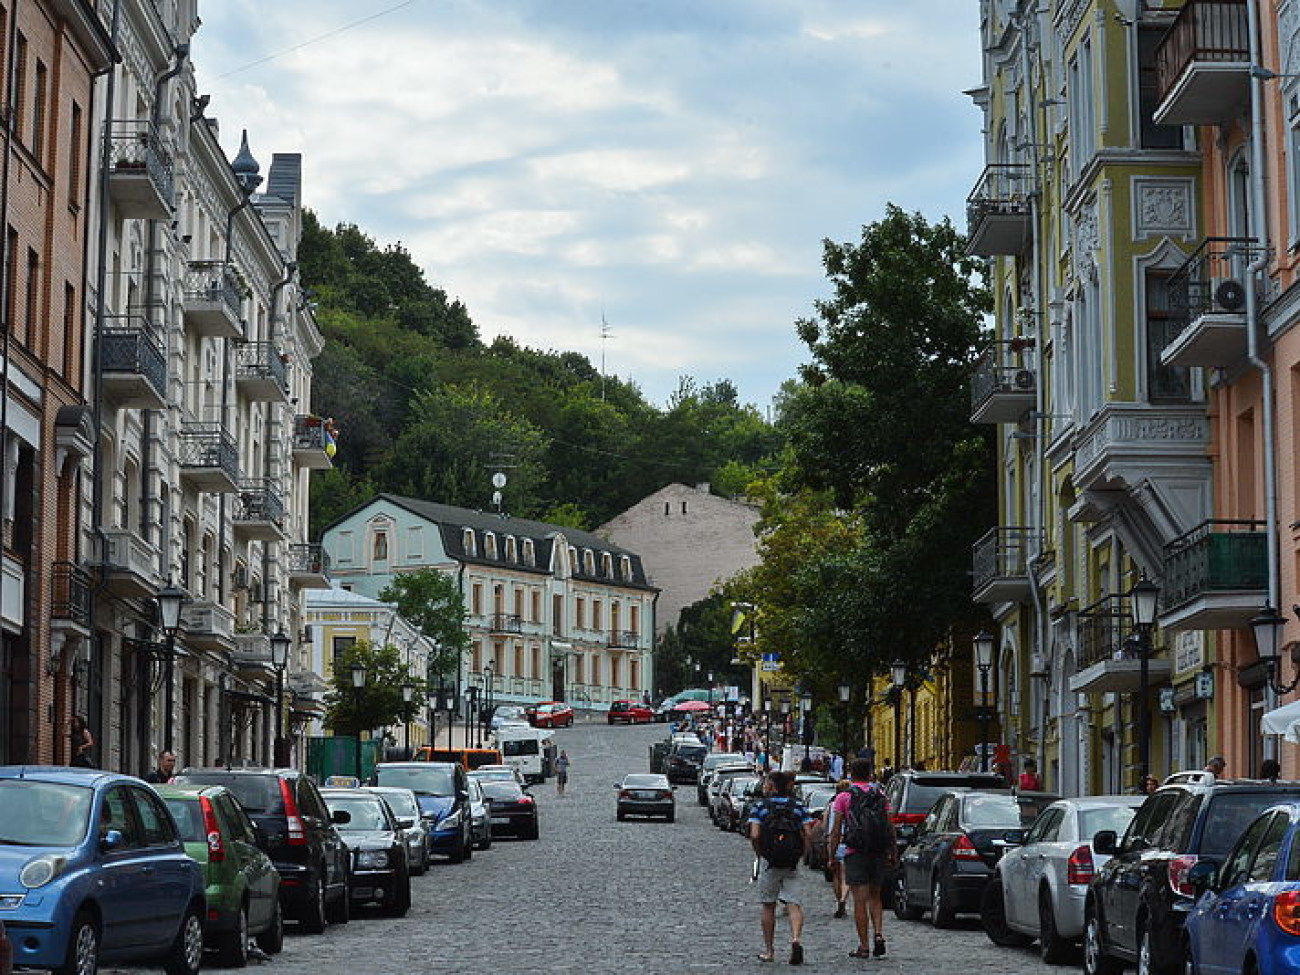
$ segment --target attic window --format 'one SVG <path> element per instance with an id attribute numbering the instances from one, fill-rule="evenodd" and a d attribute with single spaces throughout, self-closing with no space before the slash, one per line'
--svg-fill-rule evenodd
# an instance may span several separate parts
<path id="1" fill-rule="evenodd" d="M 532 539 L 525 539 L 523 545 L 524 560 L 526 565 L 531 566 L 535 566 L 536 561 L 534 544 Z"/>
<path id="2" fill-rule="evenodd" d="M 498 556 L 497 539 L 494 532 L 487 532 L 484 537 L 485 543 L 485 555 L 487 558 L 496 559 Z"/>
<path id="3" fill-rule="evenodd" d="M 613 562 L 612 555 L 607 552 L 602 554 L 602 575 L 607 578 L 613 578 Z"/>
<path id="4" fill-rule="evenodd" d="M 569 568 L 571 574 L 575 574 L 579 571 L 578 552 L 577 548 L 571 545 L 568 552 L 569 556 Z"/>
<path id="5" fill-rule="evenodd" d="M 623 579 L 629 581 L 632 579 L 632 569 L 630 557 L 626 556 L 622 556 L 620 560 L 620 574 Z"/>
<path id="6" fill-rule="evenodd" d="M 506 541 L 506 560 L 513 562 L 519 562 L 517 539 L 513 536 L 507 536 Z"/>
<path id="7" fill-rule="evenodd" d="M 472 528 L 465 528 L 463 531 L 463 547 L 465 555 L 472 557 L 477 554 L 476 536 Z"/>
<path id="8" fill-rule="evenodd" d="M 583 570 L 586 575 L 595 576 L 595 566 L 594 553 L 589 549 L 583 549 Z"/>

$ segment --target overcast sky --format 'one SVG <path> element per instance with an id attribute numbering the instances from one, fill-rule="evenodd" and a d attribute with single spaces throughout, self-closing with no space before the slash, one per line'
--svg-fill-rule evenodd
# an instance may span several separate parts
<path id="1" fill-rule="evenodd" d="M 192 58 L 232 158 L 243 127 L 265 171 L 273 151 L 303 153 L 305 202 L 327 225 L 354 222 L 381 245 L 401 240 L 435 286 L 464 301 L 485 340 L 503 332 L 532 347 L 580 351 L 600 364 L 602 316 L 612 336 L 604 343 L 608 372 L 637 383 L 651 400 L 662 405 L 682 375 L 736 381 L 744 400 L 763 406 L 808 357 L 793 328 L 827 292 L 820 242 L 856 240 L 889 202 L 964 226 L 963 200 L 982 169 L 980 115 L 962 90 L 980 83 L 978 4 L 972 0 L 330 0 L 204 0 Z"/>

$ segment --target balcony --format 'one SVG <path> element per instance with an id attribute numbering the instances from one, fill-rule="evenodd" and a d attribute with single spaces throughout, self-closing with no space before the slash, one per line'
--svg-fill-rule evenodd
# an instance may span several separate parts
<path id="1" fill-rule="evenodd" d="M 181 475 L 199 490 L 209 493 L 233 493 L 238 490 L 239 476 L 238 452 L 235 440 L 220 424 L 206 423 L 183 423 L 179 441 Z"/>
<path id="2" fill-rule="evenodd" d="M 287 403 L 289 399 L 289 380 L 287 358 L 270 342 L 249 342 L 238 345 L 236 359 L 236 384 L 238 391 L 251 400 L 280 403 Z"/>
<path id="3" fill-rule="evenodd" d="M 233 636 L 234 645 L 231 658 L 236 670 L 247 676 L 260 677 L 274 673 L 270 637 L 264 633 L 238 633 Z"/>
<path id="4" fill-rule="evenodd" d="M 15 632 L 20 632 L 27 626 L 26 605 L 25 596 L 26 564 L 21 560 L 5 553 L 0 560 L 0 619 L 6 627 Z"/>
<path id="5" fill-rule="evenodd" d="M 1029 560 L 1039 533 L 1034 528 L 1001 526 L 991 529 L 972 548 L 973 583 L 972 602 L 985 604 L 1018 602 L 1028 599 L 1030 593 Z"/>
<path id="6" fill-rule="evenodd" d="M 170 219 L 173 209 L 174 187 L 173 161 L 153 125 L 146 120 L 110 120 L 104 137 L 108 140 L 108 185 L 110 196 L 120 216 L 131 219 Z"/>
<path id="7" fill-rule="evenodd" d="M 1036 405 L 1037 377 L 1034 370 L 1015 366 L 997 365 L 989 356 L 977 363 L 971 385 L 972 407 L 971 422 L 996 424 L 1017 422 Z"/>
<path id="8" fill-rule="evenodd" d="M 327 428 L 325 419 L 314 415 L 297 415 L 294 419 L 292 450 L 294 462 L 303 468 L 315 470 L 327 470 L 332 468 L 332 455 L 334 447 L 334 434 Z"/>
<path id="9" fill-rule="evenodd" d="M 1152 118 L 1159 125 L 1194 125 L 1226 123 L 1243 111 L 1248 96 L 1250 63 L 1246 0 L 1187 0 L 1156 49 L 1158 104 Z"/>
<path id="10" fill-rule="evenodd" d="M 184 299 L 184 319 L 187 326 L 199 335 L 221 338 L 235 339 L 243 337 L 242 304 L 244 287 L 231 264 L 219 261 L 191 261 L 185 274 Z"/>
<path id="11" fill-rule="evenodd" d="M 105 316 L 105 324 L 99 339 L 99 361 L 104 399 L 120 408 L 139 409 L 163 409 L 167 404 L 166 392 L 167 368 L 165 349 L 147 318 L 141 315 Z"/>
<path id="12" fill-rule="evenodd" d="M 248 539 L 264 541 L 280 541 L 286 537 L 286 508 L 283 498 L 269 480 L 241 480 L 232 520 L 234 530 Z"/>
<path id="13" fill-rule="evenodd" d="M 1188 630 L 1214 630 L 1246 627 L 1268 599 L 1267 536 L 1264 523 L 1253 521 L 1206 521 L 1165 547 L 1163 582 L 1160 598 L 1160 625 L 1165 631 Z"/>
<path id="14" fill-rule="evenodd" d="M 67 561 L 59 561 L 52 564 L 51 591 L 51 608 L 50 612 L 53 629 L 66 635 L 90 637 L 93 616 L 92 579 L 91 573 L 81 566 Z"/>
<path id="15" fill-rule="evenodd" d="M 489 632 L 493 634 L 514 635 L 523 634 L 523 622 L 521 617 L 517 615 L 502 614 L 498 613 L 491 616 L 489 624 Z"/>
<path id="16" fill-rule="evenodd" d="M 104 563 L 101 582 L 106 592 L 116 596 L 134 598 L 151 598 L 161 585 L 158 570 L 159 550 L 135 532 L 127 529 L 106 529 L 104 533 Z"/>
<path id="17" fill-rule="evenodd" d="M 300 589 L 327 589 L 332 587 L 328 576 L 329 560 L 321 545 L 310 543 L 296 543 L 288 546 L 287 559 L 287 571 L 290 586 Z"/>
<path id="18" fill-rule="evenodd" d="M 1033 184 L 1030 166 L 1023 164 L 989 164 L 967 199 L 968 254 L 982 256 L 1013 256 L 1022 252 L 1030 237 L 1031 227 Z"/>
<path id="19" fill-rule="evenodd" d="M 1075 447 L 1075 485 L 1081 495 L 1070 515 L 1076 521 L 1094 521 L 1100 511 L 1108 508 L 1107 493 L 1126 491 L 1144 484 L 1161 497 L 1186 494 L 1190 484 L 1208 482 L 1209 464 L 1206 454 L 1209 437 L 1209 423 L 1201 404 L 1151 406 L 1143 404 L 1108 404 L 1079 434 Z"/>
<path id="20" fill-rule="evenodd" d="M 607 644 L 609 650 L 636 650 L 639 646 L 639 635 L 637 631 L 629 630 L 614 630 L 609 633 Z"/>
<path id="21" fill-rule="evenodd" d="M 216 651 L 234 651 L 234 614 L 219 603 L 208 600 L 198 600 L 183 607 L 181 620 L 186 644 L 194 648 Z"/>
<path id="22" fill-rule="evenodd" d="M 1080 611 L 1077 630 L 1076 673 L 1069 677 L 1069 691 L 1076 693 L 1094 693 L 1107 692 L 1134 693 L 1140 684 L 1141 661 L 1129 608 L 1130 598 L 1125 594 L 1112 594 Z M 1171 668 L 1168 660 L 1155 656 L 1154 652 L 1148 659 L 1148 687 L 1153 688 L 1169 680 Z"/>
<path id="23" fill-rule="evenodd" d="M 1163 366 L 1230 366 L 1243 358 L 1247 350 L 1245 302 L 1246 267 L 1257 250 L 1254 238 L 1215 238 L 1206 239 L 1167 281 L 1170 308 L 1169 335 L 1156 343 L 1163 346 L 1160 356 Z"/>

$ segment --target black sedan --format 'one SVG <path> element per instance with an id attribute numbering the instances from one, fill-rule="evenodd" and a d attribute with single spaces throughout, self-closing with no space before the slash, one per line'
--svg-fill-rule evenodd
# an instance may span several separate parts
<path id="1" fill-rule="evenodd" d="M 615 785 L 618 790 L 616 817 L 620 822 L 630 815 L 647 816 L 663 816 L 669 823 L 675 820 L 675 800 L 672 786 L 666 776 L 658 774 L 633 773 L 625 776 L 623 780 Z"/>
<path id="2" fill-rule="evenodd" d="M 353 904 L 378 903 L 393 917 L 405 916 L 411 905 L 411 887 L 406 838 L 391 809 L 380 795 L 356 789 L 325 789 L 320 791 L 338 831 L 351 854 L 351 896 Z"/>
<path id="3" fill-rule="evenodd" d="M 517 782 L 509 780 L 480 779 L 479 784 L 485 798 L 491 800 L 490 812 L 492 837 L 506 835 L 528 840 L 538 839 L 539 832 L 537 807 L 534 799 Z"/>
<path id="4" fill-rule="evenodd" d="M 1006 846 L 1007 833 L 1023 831 L 1055 797 L 1040 793 L 1029 796 L 987 792 L 945 792 L 936 802 L 904 853 L 893 903 L 898 918 L 913 920 L 929 909 L 934 927 L 951 927 L 957 913 L 979 913 L 982 894 Z"/>

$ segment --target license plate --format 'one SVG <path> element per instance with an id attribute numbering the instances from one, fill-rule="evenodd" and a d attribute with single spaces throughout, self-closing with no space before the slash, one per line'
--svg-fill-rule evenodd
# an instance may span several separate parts
<path id="1" fill-rule="evenodd" d="M 634 791 L 632 794 L 633 798 L 645 800 L 652 800 L 658 798 L 656 793 L 652 791 Z"/>
<path id="2" fill-rule="evenodd" d="M 509 817 L 491 817 L 491 823 L 496 824 L 507 824 L 511 821 Z"/>
<path id="3" fill-rule="evenodd" d="M 355 899 L 368 899 L 373 896 L 373 892 L 372 888 L 366 887 L 352 887 L 352 897 Z"/>

